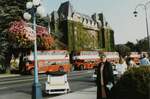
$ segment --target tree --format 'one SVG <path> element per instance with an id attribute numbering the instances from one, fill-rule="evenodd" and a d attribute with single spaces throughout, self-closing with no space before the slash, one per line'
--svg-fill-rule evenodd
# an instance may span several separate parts
<path id="1" fill-rule="evenodd" d="M 8 44 L 9 43 L 5 42 L 5 39 L 1 33 L 0 36 L 0 73 L 4 72 L 5 71 L 5 67 L 3 61 L 5 61 L 5 55 L 8 49 L 7 48 Z"/>
<path id="2" fill-rule="evenodd" d="M 135 44 L 129 41 L 125 44 L 125 45 L 130 48 L 130 50 L 134 52 L 135 50 L 136 52 L 136 48 Z"/>
<path id="3" fill-rule="evenodd" d="M 125 45 L 123 44 L 119 44 L 115 46 L 115 49 L 118 53 L 119 51 L 119 54 L 123 57 L 127 55 L 129 51 L 130 53 L 131 49 Z"/>
<path id="4" fill-rule="evenodd" d="M 148 41 L 147 38 L 143 38 L 145 39 L 137 40 L 136 48 L 137 48 L 139 52 L 144 51 L 149 51 L 148 45 Z"/>
<path id="5" fill-rule="evenodd" d="M 26 39 L 26 37 L 24 37 L 28 35 L 24 35 L 23 31 L 21 29 L 23 25 L 22 25 L 15 31 L 19 31 L 17 33 L 14 31 L 15 29 L 12 31 L 9 30 L 9 29 L 13 23 L 13 22 L 24 19 L 23 18 L 23 13 L 25 12 L 26 8 L 26 2 L 32 0 L 0 0 L 0 31 L 0 35 L 4 35 L 0 37 L 0 44 L 5 42 L 6 43 L 8 44 L 3 45 L 3 46 L 8 49 L 4 51 L 8 51 L 4 54 L 0 53 L 0 57 L 1 56 L 5 57 L 5 60 L 3 61 L 0 60 L 0 62 L 4 62 L 2 63 L 6 65 L 5 66 L 6 70 L 10 71 L 10 62 L 12 55 L 12 54 L 16 54 L 15 56 L 17 56 L 16 49 L 19 53 L 20 50 L 22 50 L 22 52 L 31 47 L 33 44 L 29 41 L 31 40 Z M 43 21 L 39 21 L 37 22 L 46 25 L 46 21 L 44 20 Z M 1 39 L 3 39 L 3 41 L 2 43 Z M 38 20 L 42 20 L 41 18 Z M 20 34 L 20 35 L 17 34 L 21 33 Z M 46 39 L 48 38 L 43 38 Z M 37 18 L 39 18 L 38 16 Z M 40 37 L 42 37 L 41 35 Z M 50 35 L 49 37 L 51 37 Z M 46 44 L 45 46 L 47 46 Z M 31 43 L 31 46 L 30 45 Z M 29 46 L 26 46 L 27 45 Z"/>
<path id="6" fill-rule="evenodd" d="M 9 23 L 15 20 L 19 20 L 22 19 L 23 12 L 25 11 L 25 7 L 26 3 L 29 0 L 0 0 L 0 35 L 4 35 L 2 36 L 0 36 L 0 39 L 3 39 L 3 41 L 0 41 L 0 43 L 4 43 L 2 42 L 8 43 L 2 46 L 6 46 L 4 47 L 8 49 L 4 51 L 8 51 L 4 54 L 0 53 L 2 57 L 3 55 L 5 58 L 5 60 L 3 61 L 1 60 L 3 65 L 4 63 L 5 65 L 5 70 L 6 68 L 9 72 L 10 66 L 9 68 L 10 64 L 11 57 L 12 51 L 12 47 L 9 42 L 8 33 L 8 31 Z"/>
<path id="7" fill-rule="evenodd" d="M 54 41 L 53 37 L 49 34 L 46 28 L 41 26 L 36 26 L 36 35 L 32 33 L 34 32 L 33 31 L 31 27 L 29 27 L 29 26 L 25 21 L 21 20 L 22 21 L 17 21 L 11 22 L 8 35 L 9 39 L 9 43 L 11 44 L 13 50 L 12 51 L 13 56 L 16 58 L 20 57 L 20 61 L 24 60 L 23 59 L 24 54 L 25 55 L 32 50 L 34 41 L 35 40 L 35 36 L 37 35 L 37 46 L 39 50 L 45 50 L 50 49 L 53 45 Z M 22 71 L 22 65 L 19 65 L 19 70 Z M 17 49 L 17 53 L 16 51 Z"/>
<path id="8" fill-rule="evenodd" d="M 25 9 L 26 2 L 29 0 L 12 0 L 14 1 L 10 0 L 1 0 L 0 3 L 0 20 L 1 18 L 0 23 L 1 27 L 0 28 L 1 33 L 6 32 L 7 32 L 7 28 L 9 27 L 9 23 L 15 20 L 19 20 L 22 19 L 23 13 L 24 12 L 26 8 Z"/>
<path id="9" fill-rule="evenodd" d="M 110 99 L 149 99 L 149 95 L 150 83 L 150 67 L 148 66 L 139 66 L 138 68 L 136 67 L 132 68 L 125 72 L 122 76 L 113 87 L 112 90 L 112 96 L 111 94 L 112 98 Z"/>

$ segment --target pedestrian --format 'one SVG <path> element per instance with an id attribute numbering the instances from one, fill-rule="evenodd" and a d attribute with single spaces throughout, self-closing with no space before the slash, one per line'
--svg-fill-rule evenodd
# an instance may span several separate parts
<path id="1" fill-rule="evenodd" d="M 127 69 L 127 65 L 125 60 L 120 56 L 119 61 L 118 65 L 117 63 L 116 66 L 116 70 L 118 74 L 116 75 L 120 78 L 122 76 Z"/>
<path id="2" fill-rule="evenodd" d="M 142 56 L 140 61 L 140 65 L 150 65 L 150 62 L 148 58 L 147 59 L 147 55 L 143 54 L 143 56 Z"/>
<path id="3" fill-rule="evenodd" d="M 127 70 L 129 68 L 130 64 L 130 62 L 131 58 L 127 55 L 126 57 L 125 55 L 125 59 L 127 66 Z"/>
<path id="4" fill-rule="evenodd" d="M 107 59 L 105 55 L 100 55 L 100 62 L 97 67 L 97 77 L 96 81 L 97 85 L 97 99 L 110 99 L 110 95 L 111 89 L 113 86 L 114 82 L 113 71 L 111 63 L 107 61 Z"/>
<path id="5" fill-rule="evenodd" d="M 129 69 L 133 67 L 137 67 L 137 65 L 132 57 L 131 59 L 130 57 L 128 69 Z"/>

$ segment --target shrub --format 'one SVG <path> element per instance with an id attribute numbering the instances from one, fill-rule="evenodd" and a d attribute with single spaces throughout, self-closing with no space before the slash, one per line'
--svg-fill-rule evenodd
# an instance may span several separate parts
<path id="1" fill-rule="evenodd" d="M 125 73 L 116 84 L 113 88 L 112 91 L 112 99 L 150 99 L 149 92 L 150 94 L 150 66 L 141 66 L 137 68 L 132 68 L 126 72 Z"/>

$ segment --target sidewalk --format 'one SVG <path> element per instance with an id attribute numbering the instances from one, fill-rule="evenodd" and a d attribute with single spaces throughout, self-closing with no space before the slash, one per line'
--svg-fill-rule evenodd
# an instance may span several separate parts
<path id="1" fill-rule="evenodd" d="M 96 99 L 96 87 L 91 87 L 93 88 L 82 89 L 84 90 L 73 92 L 74 93 L 70 93 L 62 95 L 61 95 L 54 97 L 43 97 L 43 99 Z M 31 95 L 26 93 L 20 92 L 13 92 L 15 93 L 11 93 L 0 95 L 0 99 L 31 99 Z"/>
<path id="2" fill-rule="evenodd" d="M 43 97 L 43 99 L 96 99 L 96 85 L 95 87 L 89 88 L 74 92 L 66 94 L 55 96 L 57 97 Z M 0 95 L 0 99 L 31 99 L 31 94 L 26 93 L 22 92 L 15 92 L 13 93 L 6 93 L 2 95 Z M 0 78 L 11 77 L 16 77 L 21 75 L 18 74 L 0 74 Z"/>
<path id="3" fill-rule="evenodd" d="M 0 74 L 0 78 L 11 77 L 16 77 L 21 75 L 19 74 Z"/>
<path id="4" fill-rule="evenodd" d="M 45 98 L 48 99 L 96 99 L 96 87 L 92 87 L 92 88 L 83 89 L 83 90 L 71 93 L 58 96 L 51 98 Z"/>
<path id="5" fill-rule="evenodd" d="M 0 95 L 0 99 L 31 99 L 31 95 L 29 94 L 24 93 L 20 92 L 14 92 L 16 93 L 11 93 Z"/>

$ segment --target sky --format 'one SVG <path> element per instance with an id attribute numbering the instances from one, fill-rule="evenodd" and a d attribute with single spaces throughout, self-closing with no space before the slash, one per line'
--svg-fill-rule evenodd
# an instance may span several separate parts
<path id="1" fill-rule="evenodd" d="M 114 30 L 115 44 L 124 44 L 129 41 L 135 43 L 139 40 L 142 39 L 147 36 L 146 28 L 144 7 L 141 6 L 137 7 L 138 15 L 137 17 L 134 17 L 133 11 L 134 12 L 137 5 L 140 4 L 144 4 L 150 0 L 69 0 L 71 3 L 73 6 L 74 10 L 81 13 L 86 14 L 90 16 L 94 13 L 103 13 L 106 19 L 113 30 Z M 68 1 L 68 0 L 42 0 L 42 4 L 44 8 L 46 13 L 50 13 L 55 10 L 56 11 L 57 11 L 61 3 Z M 147 6 L 148 10 L 147 8 L 149 29 L 150 32 L 150 2 Z"/>

